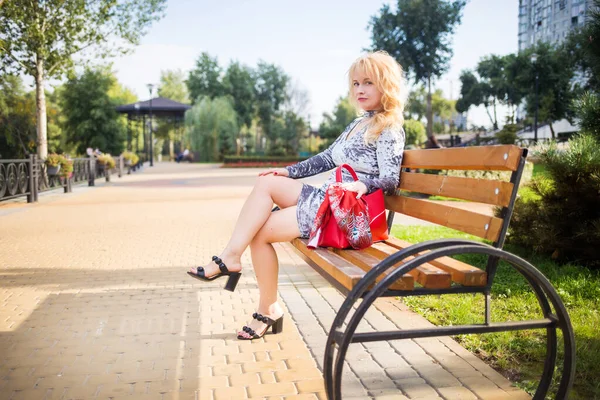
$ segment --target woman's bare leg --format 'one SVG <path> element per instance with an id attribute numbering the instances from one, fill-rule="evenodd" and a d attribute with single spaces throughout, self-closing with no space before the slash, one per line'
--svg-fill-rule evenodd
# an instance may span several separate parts
<path id="1" fill-rule="evenodd" d="M 252 260 L 258 283 L 260 297 L 257 312 L 275 320 L 283 315 L 283 310 L 277 301 L 278 274 L 279 266 L 276 252 L 272 243 L 289 241 L 300 236 L 296 214 L 296 205 L 272 213 L 266 222 L 254 237 L 250 244 Z M 264 330 L 266 325 L 256 320 L 252 320 L 248 325 L 260 335 Z M 251 337 L 245 332 L 241 331 L 237 333 L 246 337 Z"/>
<path id="2" fill-rule="evenodd" d="M 283 208 L 296 205 L 303 185 L 299 182 L 286 177 L 266 176 L 260 176 L 253 190 L 247 199 L 241 211 L 231 237 L 226 247 L 219 256 L 227 266 L 230 271 L 241 271 L 241 256 L 254 237 L 270 216 L 272 207 L 274 203 Z M 208 278 L 219 272 L 219 268 L 213 261 L 204 266 L 205 274 Z M 189 271 L 196 274 L 196 266 Z M 294 223 L 297 230 L 297 222 Z"/>

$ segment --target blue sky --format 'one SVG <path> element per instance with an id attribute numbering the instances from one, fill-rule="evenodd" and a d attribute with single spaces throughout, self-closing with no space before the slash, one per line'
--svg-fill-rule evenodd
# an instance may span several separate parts
<path id="1" fill-rule="evenodd" d="M 331 112 L 338 98 L 347 92 L 346 73 L 349 66 L 362 50 L 370 45 L 370 35 L 367 28 L 370 19 L 387 2 L 344 0 L 306 0 L 300 1 L 278 0 L 233 0 L 227 1 L 169 0 L 165 18 L 152 26 L 135 52 L 114 60 L 114 68 L 121 83 L 131 89 L 142 99 L 148 99 L 147 83 L 158 83 L 161 70 L 181 69 L 186 72 L 193 68 L 195 61 L 203 50 L 216 57 L 224 69 L 233 59 L 253 67 L 260 59 L 279 65 L 302 88 L 308 91 L 310 99 L 310 116 L 313 127 L 318 126 L 323 112 Z M 518 0 L 470 0 L 465 8 L 461 25 L 457 28 L 453 41 L 454 54 L 447 74 L 435 84 L 448 96 L 457 99 L 460 89 L 459 77 L 461 70 L 475 67 L 481 57 L 490 54 L 509 54 L 517 51 Z M 469 120 L 480 125 L 490 125 L 484 109 L 470 109 Z"/>

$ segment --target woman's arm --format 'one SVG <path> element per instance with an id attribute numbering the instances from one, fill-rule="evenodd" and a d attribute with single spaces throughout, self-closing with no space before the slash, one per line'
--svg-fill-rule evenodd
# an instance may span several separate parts
<path id="1" fill-rule="evenodd" d="M 386 129 L 381 134 L 377 141 L 377 149 L 376 151 L 379 170 L 379 177 L 370 179 L 366 178 L 359 180 L 367 186 L 368 194 L 380 188 L 389 196 L 394 193 L 399 184 L 400 169 L 405 141 L 405 137 L 403 129 L 395 130 Z"/>

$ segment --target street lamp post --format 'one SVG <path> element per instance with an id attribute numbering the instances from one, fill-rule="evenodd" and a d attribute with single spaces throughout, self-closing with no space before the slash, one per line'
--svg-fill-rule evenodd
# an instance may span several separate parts
<path id="1" fill-rule="evenodd" d="M 135 149 L 136 153 L 139 153 L 139 131 L 137 131 L 137 130 L 139 127 L 139 111 L 140 107 L 139 103 L 135 103 L 134 107 L 136 111 L 136 131 L 135 145 Z"/>
<path id="2" fill-rule="evenodd" d="M 150 136 L 150 165 L 152 168 L 153 164 L 153 135 L 152 114 L 152 94 L 154 85 L 152 84 L 147 84 L 147 86 L 149 90 L 150 95 L 149 110 L 149 116 L 150 124 L 149 129 L 150 133 L 149 138 Z"/>
<path id="3" fill-rule="evenodd" d="M 538 97 L 538 78 L 537 57 L 538 57 L 536 53 L 531 54 L 531 60 L 534 67 L 535 75 L 535 102 L 534 125 L 534 143 L 537 144 L 538 140 L 538 110 L 539 106 Z"/>

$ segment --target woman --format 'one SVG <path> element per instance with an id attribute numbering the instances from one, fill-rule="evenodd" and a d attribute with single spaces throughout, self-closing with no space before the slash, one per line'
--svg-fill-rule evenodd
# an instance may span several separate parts
<path id="1" fill-rule="evenodd" d="M 238 333 L 238 339 L 249 340 L 262 337 L 271 326 L 274 334 L 282 331 L 283 311 L 277 300 L 278 268 L 277 256 L 272 244 L 278 242 L 286 242 L 298 237 L 308 237 L 318 209 L 324 198 L 328 184 L 335 182 L 335 172 L 331 173 L 326 183 L 320 189 L 294 180 L 331 170 L 344 163 L 352 165 L 360 181 L 343 183 L 346 189 L 357 193 L 357 198 L 381 187 L 386 194 L 392 194 L 399 184 L 399 174 L 404 144 L 403 113 L 407 93 L 401 66 L 385 52 L 367 53 L 355 61 L 349 69 L 350 98 L 352 103 L 364 113 L 352 122 L 328 149 L 304 161 L 288 167 L 272 169 L 260 173 L 258 181 L 243 207 L 229 242 L 219 257 L 214 256 L 212 262 L 202 267 L 193 268 L 187 273 L 201 280 L 211 280 L 224 276 L 229 277 L 225 289 L 233 291 L 241 274 L 241 255 L 249 244 L 260 295 L 257 313 L 253 314 L 253 320 Z M 274 203 L 281 209 L 276 212 L 270 212 Z"/>

